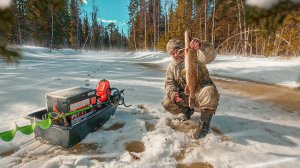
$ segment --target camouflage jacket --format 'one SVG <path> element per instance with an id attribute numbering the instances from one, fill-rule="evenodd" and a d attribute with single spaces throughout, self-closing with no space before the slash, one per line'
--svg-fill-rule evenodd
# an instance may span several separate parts
<path id="1" fill-rule="evenodd" d="M 167 95 L 172 101 L 173 99 L 172 94 L 177 91 L 181 96 L 184 91 L 186 84 L 185 76 L 181 76 L 181 72 L 184 68 L 184 62 L 176 62 L 172 60 L 167 69 L 165 81 L 165 89 L 167 93 Z M 216 53 L 214 48 L 213 45 L 207 42 L 202 41 L 200 49 L 197 51 L 198 71 L 199 78 L 198 81 L 199 85 L 203 87 L 203 86 L 210 85 L 212 82 L 210 76 L 209 78 L 209 73 L 207 69 L 206 64 L 210 63 L 211 62 L 215 59 L 217 54 Z"/>

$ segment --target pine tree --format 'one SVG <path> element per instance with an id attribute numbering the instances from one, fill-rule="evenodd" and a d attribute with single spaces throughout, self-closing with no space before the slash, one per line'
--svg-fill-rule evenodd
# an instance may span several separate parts
<path id="1" fill-rule="evenodd" d="M 61 4 L 60 8 L 58 8 L 54 9 L 53 22 L 53 40 L 52 45 L 54 49 L 61 48 L 65 47 L 66 49 L 68 46 L 68 30 L 69 20 L 68 9 L 68 5 L 67 1 L 63 1 L 63 4 Z"/>
<path id="2" fill-rule="evenodd" d="M 129 49 L 132 50 L 136 50 L 138 49 L 137 38 L 138 24 L 136 24 L 138 19 L 140 19 L 136 16 L 138 16 L 139 8 L 139 0 L 130 0 L 130 3 L 128 7 L 129 13 L 129 23 L 128 21 L 129 27 L 129 39 L 130 43 L 128 45 Z"/>
<path id="3" fill-rule="evenodd" d="M 88 20 L 88 18 L 87 14 L 86 14 L 83 20 L 83 24 L 82 29 L 83 33 L 82 38 L 82 43 L 83 45 L 81 50 L 83 50 L 85 47 L 89 38 L 91 38 L 90 35 L 90 28 Z"/>
<path id="4" fill-rule="evenodd" d="M 79 50 L 79 20 L 80 22 L 79 13 L 79 7 L 78 0 L 71 0 L 70 5 L 70 17 L 69 34 L 69 40 L 71 47 L 77 50 L 78 48 Z"/>
<path id="5" fill-rule="evenodd" d="M 17 44 L 21 46 L 23 45 L 23 35 L 25 31 L 24 31 L 26 27 L 25 26 L 25 21 L 26 1 L 22 0 L 14 0 L 11 7 L 14 11 L 15 22 L 13 32 L 14 40 L 14 44 Z"/>
<path id="6" fill-rule="evenodd" d="M 98 18 L 98 8 L 95 6 L 93 6 L 92 19 L 92 23 L 91 32 L 92 30 L 91 37 L 91 48 L 95 50 L 98 49 L 99 39 L 99 25 L 97 20 Z"/>
<path id="7" fill-rule="evenodd" d="M 3 23 L 1 24 L 0 25 L 0 58 L 4 60 L 7 63 L 18 63 L 21 57 L 19 53 L 15 50 L 8 48 L 7 45 L 12 39 L 13 38 L 11 33 L 13 28 L 13 26 L 15 23 L 13 12 L 12 8 L 7 8 L 5 9 L 0 9 L 0 23 Z"/>
<path id="8" fill-rule="evenodd" d="M 217 4 L 220 2 L 216 1 L 216 5 L 218 5 L 216 9 L 216 12 L 214 17 L 215 23 L 214 33 L 215 37 L 214 40 L 215 47 L 219 52 L 220 53 L 227 54 L 232 51 L 236 51 L 236 49 L 239 45 L 239 41 L 238 43 L 235 39 L 239 37 L 240 36 L 236 36 L 231 39 L 231 37 L 238 33 L 239 33 L 238 24 L 238 10 L 236 6 L 228 7 L 221 5 Z M 226 16 L 223 12 L 225 9 L 223 8 L 226 8 L 227 12 Z"/>

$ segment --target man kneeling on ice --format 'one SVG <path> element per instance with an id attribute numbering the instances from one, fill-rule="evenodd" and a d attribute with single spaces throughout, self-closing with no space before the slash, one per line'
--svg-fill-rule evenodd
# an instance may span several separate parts
<path id="1" fill-rule="evenodd" d="M 219 98 L 219 94 L 217 89 L 210 77 L 206 65 L 214 60 L 216 56 L 216 52 L 214 48 L 210 43 L 198 40 L 199 39 L 193 39 L 190 44 L 190 49 L 197 50 L 197 69 L 198 77 L 196 86 L 195 97 L 195 108 L 189 108 L 189 96 L 184 93 L 185 88 L 187 84 L 185 74 L 181 72 L 185 68 L 183 43 L 178 40 L 170 40 L 167 45 L 166 49 L 171 56 L 172 57 L 172 61 L 168 67 L 166 75 L 165 84 L 165 88 L 167 95 L 163 100 L 162 104 L 165 110 L 173 114 L 178 114 L 182 113 L 184 114 L 180 119 L 183 121 L 189 120 L 194 112 L 195 111 L 201 112 L 200 122 L 198 128 L 194 134 L 194 138 L 197 139 L 205 137 L 209 130 L 210 124 L 213 114 L 215 114 L 218 104 Z"/>

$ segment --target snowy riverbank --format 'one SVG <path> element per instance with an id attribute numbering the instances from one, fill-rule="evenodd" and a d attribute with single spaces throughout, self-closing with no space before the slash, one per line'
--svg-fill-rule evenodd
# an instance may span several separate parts
<path id="1" fill-rule="evenodd" d="M 110 80 L 113 87 L 124 89 L 126 102 L 133 105 L 131 108 L 119 107 L 115 115 L 100 129 L 90 134 L 81 142 L 81 146 L 88 144 L 93 147 L 66 150 L 59 147 L 41 143 L 35 140 L 33 136 L 26 136 L 18 132 L 14 140 L 10 143 L 0 142 L 0 164 L 6 167 L 110 167 L 175 167 L 182 164 L 186 165 L 207 163 L 215 167 L 281 167 L 285 166 L 297 168 L 300 163 L 300 131 L 300 114 L 286 113 L 268 103 L 263 103 L 243 97 L 223 88 L 219 88 L 221 95 L 220 105 L 212 121 L 212 130 L 205 139 L 195 141 L 192 137 L 192 133 L 199 119 L 199 114 L 193 115 L 191 123 L 184 124 L 172 119 L 175 117 L 164 112 L 160 102 L 164 96 L 163 84 L 165 72 L 158 67 L 166 68 L 170 61 L 169 56 L 163 53 L 143 52 L 138 53 L 104 52 L 96 52 L 80 53 L 69 50 L 54 51 L 50 54 L 45 48 L 27 47 L 22 50 L 23 59 L 18 66 L 8 66 L 1 63 L 0 90 L 0 131 L 13 129 L 16 121 L 20 125 L 29 123 L 23 117 L 29 112 L 45 106 L 45 94 L 55 90 L 76 86 L 95 88 L 98 81 L 104 78 Z M 249 58 L 238 56 L 224 56 L 217 59 L 207 67 L 213 75 L 284 85 L 295 87 L 299 87 L 300 65 L 299 60 L 284 61 L 276 59 L 262 58 Z M 127 148 L 133 141 L 138 151 L 131 150 Z M 139 157 L 139 160 L 134 160 L 128 151 Z M 141 66 L 141 63 L 151 63 L 153 67 Z"/>

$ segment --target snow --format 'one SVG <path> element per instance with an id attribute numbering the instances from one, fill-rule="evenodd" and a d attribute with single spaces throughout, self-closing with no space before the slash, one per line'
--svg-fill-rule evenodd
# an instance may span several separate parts
<path id="1" fill-rule="evenodd" d="M 282 0 L 246 0 L 246 4 L 250 6 L 254 6 L 266 9 L 270 9 L 273 5 L 275 5 L 281 1 Z M 295 3 L 300 3 L 300 0 L 290 0 Z"/>
<path id="2" fill-rule="evenodd" d="M 211 75 L 217 77 L 224 77 L 228 79 L 240 79 L 248 81 L 252 81 L 283 86 L 291 88 L 296 88 L 300 87 L 300 58 L 294 58 L 290 60 L 286 60 L 276 57 L 272 58 L 255 56 L 251 57 L 235 56 L 227 56 L 218 56 L 212 63 L 207 65 Z M 149 63 L 159 65 L 166 69 L 171 60 L 172 59 L 168 56 L 159 52 L 155 53 L 149 53 L 146 52 L 142 53 L 137 53 L 132 57 L 141 63 Z"/>
<path id="3" fill-rule="evenodd" d="M 3 9 L 9 7 L 11 3 L 11 0 L 1 0 L 0 3 L 0 9 Z"/>
<path id="4" fill-rule="evenodd" d="M 87 52 L 81 53 L 70 50 L 55 50 L 49 53 L 48 49 L 35 47 L 24 47 L 22 51 L 23 58 L 18 66 L 8 65 L 1 63 L 0 91 L 0 132 L 14 128 L 15 122 L 20 126 L 30 123 L 22 117 L 37 109 L 45 106 L 45 94 L 57 90 L 78 86 L 94 88 L 99 80 L 104 78 L 110 80 L 112 86 L 121 89 L 125 89 L 125 102 L 133 105 L 127 108 L 119 106 L 114 116 L 98 130 L 88 135 L 80 144 L 93 144 L 97 147 L 65 149 L 35 140 L 33 135 L 26 136 L 18 131 L 14 140 L 8 143 L 0 141 L 0 164 L 4 167 L 34 167 L 38 166 L 47 168 L 64 167 L 102 167 L 106 168 L 117 167 L 176 167 L 179 163 L 188 165 L 199 162 L 208 163 L 215 167 L 298 167 L 300 163 L 300 115 L 296 113 L 288 113 L 269 102 L 263 102 L 245 97 L 218 86 L 221 95 L 220 104 L 216 114 L 212 120 L 211 127 L 219 131 L 211 131 L 205 139 L 195 140 L 192 137 L 193 130 L 196 126 L 200 117 L 199 113 L 194 114 L 189 124 L 174 120 L 174 116 L 169 113 L 164 112 L 161 102 L 165 94 L 163 84 L 166 66 L 172 61 L 168 55 L 158 52 Z M 300 61 L 296 59 L 290 60 L 283 60 L 271 58 L 232 56 L 218 56 L 214 62 L 208 65 L 211 74 L 220 77 L 232 78 L 284 85 L 290 87 L 295 87 L 299 86 Z M 137 142 L 145 147 L 142 151 L 131 151 L 140 160 L 135 160 L 126 149 L 126 143 Z M 122 125 L 116 129 L 111 128 L 117 124 Z"/>
<path id="5" fill-rule="evenodd" d="M 287 60 L 283 60 L 278 58 L 246 57 L 236 56 L 224 56 L 222 57 L 218 57 L 213 63 L 208 65 L 211 75 L 219 76 L 223 77 L 236 78 L 246 80 L 272 84 L 280 85 L 292 88 L 300 87 L 300 59 Z"/>

